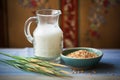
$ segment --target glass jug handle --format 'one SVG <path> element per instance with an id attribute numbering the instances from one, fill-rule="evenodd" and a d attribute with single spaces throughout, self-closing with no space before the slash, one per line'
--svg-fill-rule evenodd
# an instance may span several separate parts
<path id="1" fill-rule="evenodd" d="M 31 44 L 33 42 L 33 38 L 30 32 L 30 26 L 33 21 L 37 21 L 37 17 L 31 17 L 27 19 L 24 26 L 24 33 L 27 38 L 27 39 Z"/>

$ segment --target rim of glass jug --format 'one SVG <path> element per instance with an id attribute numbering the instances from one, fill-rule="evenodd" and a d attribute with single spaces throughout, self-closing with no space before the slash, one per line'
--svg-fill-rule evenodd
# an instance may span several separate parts
<path id="1" fill-rule="evenodd" d="M 36 13 L 38 16 L 51 16 L 60 15 L 61 14 L 61 10 L 49 9 L 40 9 L 42 10 L 37 10 Z M 50 13 L 50 14 L 49 15 L 49 13 Z"/>

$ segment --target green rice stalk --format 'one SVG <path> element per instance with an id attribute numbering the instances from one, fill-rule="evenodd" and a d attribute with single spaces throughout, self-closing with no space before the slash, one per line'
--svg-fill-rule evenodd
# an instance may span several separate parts
<path id="1" fill-rule="evenodd" d="M 1 53 L 0 51 L 0 55 L 1 54 L 5 56 L 7 56 L 12 58 L 15 60 L 0 60 L 0 61 L 10 65 L 14 67 L 25 71 L 37 73 L 50 76 L 60 76 L 58 77 L 62 76 L 60 77 L 64 76 L 68 76 L 69 73 L 66 71 L 64 71 L 54 66 L 65 67 L 66 67 L 66 66 L 59 64 L 54 63 L 46 61 L 42 59 L 34 57 L 25 58 L 17 56 L 9 55 L 11 54 Z"/>

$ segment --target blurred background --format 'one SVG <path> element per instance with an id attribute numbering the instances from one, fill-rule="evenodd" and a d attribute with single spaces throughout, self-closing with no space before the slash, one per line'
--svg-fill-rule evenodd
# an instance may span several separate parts
<path id="1" fill-rule="evenodd" d="M 3 48 L 17 48 L 32 47 L 32 44 L 28 42 L 24 34 L 24 24 L 27 19 L 31 16 L 36 16 L 35 11 L 39 9 L 59 9 L 62 11 L 62 15 L 60 17 L 59 24 L 64 33 L 64 47 L 78 47 L 78 46 L 82 47 L 86 47 L 105 48 L 116 48 L 116 49 L 120 48 L 120 0 L 0 0 L 0 47 Z M 31 27 L 31 33 L 33 32 L 36 27 L 35 23 L 33 23 Z"/>

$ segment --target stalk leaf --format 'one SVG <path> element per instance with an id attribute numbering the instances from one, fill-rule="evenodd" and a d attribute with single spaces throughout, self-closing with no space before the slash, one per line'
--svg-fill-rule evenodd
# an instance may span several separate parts
<path id="1" fill-rule="evenodd" d="M 5 56 L 10 57 L 14 59 L 21 60 L 26 60 L 27 62 L 27 59 L 19 56 L 14 56 L 10 54 L 5 54 L 7 53 L 0 52 L 0 54 L 4 55 Z"/>

